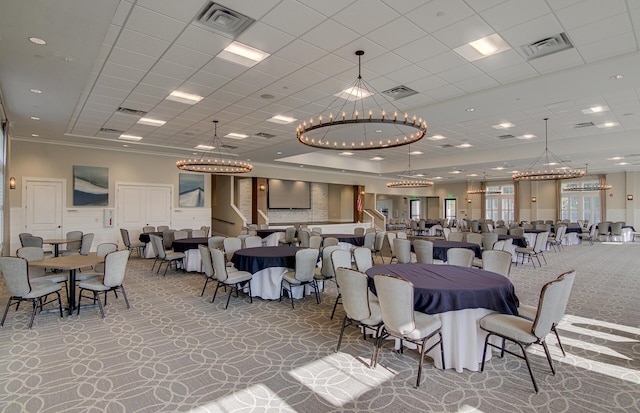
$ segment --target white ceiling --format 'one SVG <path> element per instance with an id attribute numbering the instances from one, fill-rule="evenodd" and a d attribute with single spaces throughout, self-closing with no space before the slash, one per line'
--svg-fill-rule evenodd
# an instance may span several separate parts
<path id="1" fill-rule="evenodd" d="M 549 117 L 548 149 L 576 168 L 588 163 L 590 173 L 640 169 L 640 146 L 637 136 L 640 129 L 640 1 L 636 0 L 251 0 L 220 0 L 216 2 L 256 20 L 235 40 L 272 54 L 267 59 L 250 68 L 222 59 L 218 54 L 233 40 L 196 25 L 194 18 L 207 2 L 203 0 L 72 1 L 33 0 L 4 2 L 0 16 L 0 87 L 13 138 L 160 154 L 179 158 L 192 156 L 196 145 L 209 143 L 213 134 L 212 120 L 219 120 L 218 137 L 233 132 L 251 135 L 243 140 L 222 138 L 229 156 L 251 160 L 259 177 L 261 164 L 295 164 L 395 177 L 408 166 L 408 147 L 360 152 L 348 157 L 333 151 L 317 151 L 296 142 L 296 124 L 280 125 L 265 121 L 276 114 L 306 120 L 322 113 L 341 91 L 354 82 L 358 73 L 356 50 L 363 49 L 362 76 L 378 92 L 403 84 L 419 93 L 393 102 L 398 109 L 423 117 L 429 125 L 427 136 L 442 135 L 446 140 L 423 139 L 409 148 L 424 154 L 411 156 L 412 169 L 431 178 L 439 176 L 452 181 L 473 179 L 467 175 L 487 173 L 489 179 L 508 178 L 513 170 L 525 170 L 544 149 L 544 118 Z M 470 63 L 452 49 L 497 32 L 511 49 Z M 528 61 L 521 46 L 564 32 L 575 47 Z M 162 128 L 137 124 L 139 117 L 115 112 L 120 106 L 149 112 L 147 116 L 168 121 Z M 206 97 L 194 106 L 165 99 L 174 89 Z M 100 132 L 102 127 L 144 137 L 140 142 L 123 142 L 117 133 Z M 608 111 L 584 115 L 584 108 L 606 104 Z M 504 135 L 536 134 L 534 139 L 497 138 Z M 28 40 L 33 36 L 45 39 L 47 45 L 35 45 Z M 501 131 L 491 126 L 506 122 L 516 125 Z M 574 128 L 576 123 L 592 122 L 597 126 Z M 474 146 L 463 150 L 454 146 L 466 142 Z M 616 122 L 617 127 L 599 128 L 605 122 Z M 269 139 L 254 136 L 259 133 L 276 135 Z M 384 161 L 369 161 L 375 155 L 385 156 Z M 625 160 L 608 160 L 622 155 Z M 619 73 L 624 78 L 610 80 Z"/>

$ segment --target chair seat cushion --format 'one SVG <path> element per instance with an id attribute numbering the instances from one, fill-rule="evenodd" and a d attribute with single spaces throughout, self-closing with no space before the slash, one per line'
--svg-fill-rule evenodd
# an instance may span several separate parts
<path id="1" fill-rule="evenodd" d="M 76 281 L 83 281 L 99 277 L 104 277 L 104 273 L 97 272 L 93 271 L 87 271 L 89 272 L 85 272 L 77 274 L 76 275 Z"/>
<path id="2" fill-rule="evenodd" d="M 32 284 L 39 283 L 56 283 L 63 282 L 67 281 L 67 275 L 45 275 L 45 276 L 30 278 L 29 280 Z"/>
<path id="3" fill-rule="evenodd" d="M 521 304 L 518 308 L 518 314 L 519 316 L 532 321 L 535 319 L 537 312 L 537 307 L 527 305 L 523 305 Z"/>
<path id="4" fill-rule="evenodd" d="M 135 243 L 130 243 L 129 248 L 139 248 L 146 247 L 146 244 L 142 242 L 133 242 Z"/>
<path id="5" fill-rule="evenodd" d="M 181 252 L 167 252 L 166 255 L 165 259 L 171 261 L 185 258 L 185 254 Z"/>
<path id="6" fill-rule="evenodd" d="M 57 283 L 39 283 L 32 285 L 31 292 L 21 297 L 26 299 L 43 297 L 44 296 L 60 290 L 61 289 L 61 285 Z"/>
<path id="7" fill-rule="evenodd" d="M 377 301 L 373 302 L 369 301 L 369 306 L 371 314 L 368 318 L 362 320 L 358 320 L 360 323 L 371 326 L 375 326 L 381 323 L 382 321 L 381 309 L 379 304 Z"/>
<path id="8" fill-rule="evenodd" d="M 530 254 L 532 254 L 534 253 L 534 249 L 530 247 L 518 247 L 515 249 L 516 253 Z"/>
<path id="9" fill-rule="evenodd" d="M 82 289 L 86 289 L 94 291 L 107 291 L 111 289 L 111 287 L 109 287 L 103 284 L 102 279 L 97 277 L 93 277 L 79 283 L 79 287 Z"/>
<path id="10" fill-rule="evenodd" d="M 472 264 L 473 268 L 474 267 L 482 268 L 483 264 L 483 263 L 482 259 L 475 257 L 474 258 Z"/>
<path id="11" fill-rule="evenodd" d="M 295 278 L 295 271 L 288 271 L 283 274 L 283 280 L 288 282 L 289 284 L 294 285 L 300 285 L 301 283 L 300 281 Z"/>
<path id="12" fill-rule="evenodd" d="M 441 327 L 441 322 L 438 317 L 420 312 L 414 312 L 414 316 L 416 328 L 411 332 L 404 336 L 410 339 L 421 339 L 428 336 Z"/>
<path id="13" fill-rule="evenodd" d="M 251 273 L 244 271 L 237 270 L 237 271 L 228 272 L 228 277 L 226 281 L 225 280 L 225 284 L 235 284 L 241 282 L 247 281 L 251 279 L 253 275 Z"/>
<path id="14" fill-rule="evenodd" d="M 535 343 L 538 338 L 531 333 L 532 325 L 532 321 L 526 319 L 518 316 L 499 314 L 491 314 L 484 317 L 480 320 L 480 325 L 483 329 L 512 339 L 524 343 Z"/>

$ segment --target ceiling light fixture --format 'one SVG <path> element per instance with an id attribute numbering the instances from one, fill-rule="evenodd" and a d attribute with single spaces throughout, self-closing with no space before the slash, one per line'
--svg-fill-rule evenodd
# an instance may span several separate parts
<path id="1" fill-rule="evenodd" d="M 497 190 L 488 190 L 486 186 L 486 174 L 487 173 L 483 172 L 483 180 L 481 183 L 481 187 L 478 189 L 471 189 L 467 191 L 467 194 L 478 194 L 493 195 L 497 195 L 502 194 L 502 190 L 501 189 Z"/>
<path id="2" fill-rule="evenodd" d="M 166 121 L 149 118 L 143 117 L 136 122 L 138 123 L 151 126 L 162 126 L 166 124 Z"/>
<path id="3" fill-rule="evenodd" d="M 336 97 L 324 111 L 324 118 L 322 114 L 298 125 L 296 132 L 297 138 L 303 144 L 317 148 L 339 150 L 368 150 L 397 147 L 417 142 L 424 137 L 427 129 L 426 121 L 398 110 L 384 95 L 380 94 L 392 109 L 388 112 L 382 109 L 375 96 L 377 92 L 361 77 L 361 57 L 365 51 L 359 50 L 354 53 L 358 56 L 358 76 L 355 82 Z M 344 99 L 344 103 L 333 106 L 340 98 Z M 346 108 L 347 102 L 354 102 L 350 108 Z M 376 130 L 384 131 L 376 136 Z"/>
<path id="4" fill-rule="evenodd" d="M 276 115 L 266 120 L 267 121 L 278 124 L 290 124 L 296 121 L 297 119 L 290 117 L 289 117 L 282 115 Z"/>
<path id="5" fill-rule="evenodd" d="M 30 41 L 35 44 L 40 45 L 45 45 L 46 43 L 46 41 L 40 38 L 36 37 L 29 37 L 29 41 Z"/>
<path id="6" fill-rule="evenodd" d="M 585 164 L 585 177 L 591 178 L 599 183 L 594 184 L 584 183 L 580 183 L 575 185 L 571 184 L 567 184 L 567 186 L 563 187 L 563 191 L 568 192 L 579 192 L 600 191 L 604 191 L 612 189 L 612 185 L 607 184 L 594 177 L 588 173 L 588 164 Z"/>
<path id="7" fill-rule="evenodd" d="M 224 137 L 241 140 L 241 139 L 245 139 L 249 137 L 249 135 L 238 133 L 232 132 L 225 135 L 224 136 Z"/>
<path id="8" fill-rule="evenodd" d="M 436 141 L 446 139 L 446 137 L 441 135 L 433 135 L 433 136 L 426 138 L 429 140 Z"/>
<path id="9" fill-rule="evenodd" d="M 431 181 L 425 180 L 405 179 L 401 179 L 407 177 L 411 178 L 414 176 L 419 176 L 416 174 L 414 175 L 411 166 L 411 155 L 409 150 L 408 161 L 408 165 L 406 169 L 402 171 L 402 173 L 398 175 L 399 179 L 388 183 L 385 185 L 389 188 L 418 188 L 431 187 L 435 184 Z"/>
<path id="10" fill-rule="evenodd" d="M 203 97 L 198 95 L 177 91 L 173 91 L 166 99 L 178 102 L 192 105 L 197 103 L 201 101 Z"/>
<path id="11" fill-rule="evenodd" d="M 553 169 L 548 167 L 552 164 L 560 164 L 567 165 L 567 162 L 563 161 L 548 149 L 548 118 L 544 118 L 545 124 L 545 148 L 543 152 L 525 171 L 513 174 L 512 177 L 515 181 L 526 180 L 554 180 L 580 178 L 585 175 L 585 171 L 580 169 Z M 538 168 L 536 171 L 536 166 L 541 160 L 543 164 L 543 168 Z M 556 162 L 550 162 L 550 154 L 551 156 L 551 160 Z"/>
<path id="12" fill-rule="evenodd" d="M 222 158 L 220 149 L 223 145 L 217 135 L 217 127 L 218 121 L 214 119 L 214 136 L 207 146 L 218 149 L 217 157 L 213 157 L 211 152 L 203 152 L 199 158 L 179 160 L 176 164 L 178 169 L 187 171 L 204 173 L 219 174 L 230 174 L 247 173 L 252 171 L 253 166 L 247 162 Z"/>
<path id="13" fill-rule="evenodd" d="M 143 139 L 143 137 L 134 135 L 125 134 L 121 134 L 119 137 L 119 139 L 131 141 L 139 141 Z"/>
<path id="14" fill-rule="evenodd" d="M 38 89 L 33 88 L 29 90 L 31 91 L 30 92 L 34 93 L 35 94 L 42 94 L 42 91 Z"/>
<path id="15" fill-rule="evenodd" d="M 497 54 L 510 49 L 511 49 L 510 45 L 496 33 L 471 42 L 453 49 L 457 53 L 469 61 L 473 61 Z"/>
<path id="16" fill-rule="evenodd" d="M 223 51 L 218 54 L 218 57 L 247 67 L 251 67 L 255 65 L 270 56 L 270 54 L 263 51 L 241 43 L 234 41 L 226 47 Z"/>

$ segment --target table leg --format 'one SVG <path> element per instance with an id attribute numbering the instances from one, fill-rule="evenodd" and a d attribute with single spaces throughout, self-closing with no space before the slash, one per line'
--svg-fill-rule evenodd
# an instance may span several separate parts
<path id="1" fill-rule="evenodd" d="M 59 244 L 55 243 L 57 244 L 54 244 L 54 257 L 58 257 L 59 255 Z"/>
<path id="2" fill-rule="evenodd" d="M 75 291 L 76 273 L 76 269 L 71 269 L 69 272 L 69 291 L 68 296 L 69 312 L 69 316 L 71 316 L 73 312 L 76 307 L 75 298 Z"/>

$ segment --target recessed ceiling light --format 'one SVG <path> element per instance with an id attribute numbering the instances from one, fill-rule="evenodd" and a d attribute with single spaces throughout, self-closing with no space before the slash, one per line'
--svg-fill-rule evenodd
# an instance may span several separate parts
<path id="1" fill-rule="evenodd" d="M 374 131 L 377 133 L 382 133 L 382 130 L 380 129 Z"/>
<path id="2" fill-rule="evenodd" d="M 338 155 L 347 156 L 351 156 L 355 154 L 352 152 L 344 151 L 346 152 L 342 152 Z"/>
<path id="3" fill-rule="evenodd" d="M 508 43 L 503 40 L 497 33 L 489 36 L 482 38 L 456 48 L 453 50 L 469 61 L 473 61 L 481 59 L 485 57 L 497 54 L 507 50 L 511 49 Z"/>
<path id="4" fill-rule="evenodd" d="M 276 115 L 266 120 L 273 123 L 282 124 L 289 124 L 295 122 L 297 119 L 290 117 L 289 117 L 282 115 Z"/>
<path id="5" fill-rule="evenodd" d="M 523 134 L 525 135 L 516 136 L 517 139 L 523 139 L 521 140 L 531 139 L 536 137 L 536 135 L 532 134 Z"/>
<path id="6" fill-rule="evenodd" d="M 260 95 L 261 98 L 269 100 L 270 99 L 274 99 L 275 96 L 271 94 L 264 94 Z"/>
<path id="7" fill-rule="evenodd" d="M 38 137 L 41 135 L 37 134 L 31 134 L 32 137 Z"/>
<path id="8" fill-rule="evenodd" d="M 473 146 L 472 144 L 468 143 L 463 143 L 455 146 L 458 148 L 469 148 Z"/>
<path id="9" fill-rule="evenodd" d="M 206 150 L 211 150 L 215 149 L 215 146 L 205 145 L 200 144 L 196 146 L 195 149 Z"/>
<path id="10" fill-rule="evenodd" d="M 454 171 L 449 171 L 450 174 L 459 174 L 463 172 L 459 170 L 452 170 Z"/>
<path id="11" fill-rule="evenodd" d="M 41 90 L 32 88 L 31 90 L 30 88 L 30 92 L 34 93 L 35 94 L 41 94 L 42 92 Z"/>
<path id="12" fill-rule="evenodd" d="M 621 160 L 625 158 L 621 156 L 615 156 L 617 157 L 607 158 L 607 160 Z"/>
<path id="13" fill-rule="evenodd" d="M 40 45 L 45 45 L 46 43 L 46 41 L 40 38 L 36 37 L 29 37 L 29 41 L 30 41 L 35 44 Z"/>
<path id="14" fill-rule="evenodd" d="M 375 156 L 369 159 L 375 161 L 380 161 L 384 159 L 384 157 L 380 156 Z"/>
<path id="15" fill-rule="evenodd" d="M 122 134 L 119 137 L 119 139 L 127 140 L 132 141 L 139 141 L 143 139 L 143 137 L 134 135 Z"/>
<path id="16" fill-rule="evenodd" d="M 166 121 L 149 118 L 143 117 L 139 119 L 137 123 L 138 123 L 151 126 L 161 126 L 167 123 L 166 122 Z"/>
<path id="17" fill-rule="evenodd" d="M 299 165 L 300 168 L 304 168 L 304 165 Z"/>
<path id="18" fill-rule="evenodd" d="M 281 151 L 276 152 L 277 155 L 281 155 L 284 153 Z"/>
<path id="19" fill-rule="evenodd" d="M 177 91 L 173 91 L 166 99 L 178 102 L 192 105 L 197 103 L 201 101 L 203 97 L 198 95 Z"/>
<path id="20" fill-rule="evenodd" d="M 218 54 L 218 57 L 244 66 L 251 67 L 268 57 L 270 54 L 263 51 L 235 41 L 226 47 L 223 51 Z"/>
<path id="21" fill-rule="evenodd" d="M 543 165 L 550 166 L 554 166 L 559 164 L 556 162 L 549 162 L 547 163 L 543 163 Z"/>
<path id="22" fill-rule="evenodd" d="M 475 177 L 479 175 L 475 173 L 474 173 L 467 175 L 469 177 Z"/>
<path id="23" fill-rule="evenodd" d="M 500 171 L 505 169 L 505 167 L 501 166 L 497 167 L 491 168 L 493 170 Z"/>
<path id="24" fill-rule="evenodd" d="M 467 112 L 474 112 L 475 110 L 475 108 L 468 108 L 464 110 Z"/>
<path id="25" fill-rule="evenodd" d="M 123 147 L 129 147 L 129 145 L 125 144 L 123 144 Z"/>
<path id="26" fill-rule="evenodd" d="M 610 80 L 619 80 L 623 78 L 625 76 L 621 74 L 617 74 L 612 76 L 611 75 Z"/>
<path id="27" fill-rule="evenodd" d="M 515 125 L 509 122 L 504 122 L 496 125 L 492 125 L 493 128 L 498 129 L 507 129 L 512 127 L 515 126 Z"/>
<path id="28" fill-rule="evenodd" d="M 441 135 L 434 135 L 426 139 L 436 141 L 446 139 L 446 137 Z"/>
<path id="29" fill-rule="evenodd" d="M 621 166 L 630 164 L 627 162 L 618 162 L 620 163 L 616 163 L 616 165 L 620 165 Z"/>
<path id="30" fill-rule="evenodd" d="M 520 172 L 518 170 L 514 170 L 510 172 L 513 174 L 518 173 Z"/>
<path id="31" fill-rule="evenodd" d="M 367 90 L 354 86 L 346 89 L 334 95 L 335 96 L 342 98 L 349 101 L 353 101 L 365 98 L 371 96 L 371 93 Z"/>
<path id="32" fill-rule="evenodd" d="M 31 116 L 30 119 L 33 120 L 39 121 L 40 119 L 40 118 L 35 116 Z"/>
<path id="33" fill-rule="evenodd" d="M 619 126 L 619 123 L 617 122 L 606 122 L 601 124 L 595 125 L 599 128 L 607 128 Z"/>
<path id="34" fill-rule="evenodd" d="M 581 110 L 585 114 L 590 114 L 604 112 L 609 111 L 609 108 L 610 107 L 602 105 L 604 106 L 596 106 Z"/>
<path id="35" fill-rule="evenodd" d="M 567 166 L 562 166 L 564 167 L 559 167 L 556 169 L 561 170 L 566 170 L 571 168 Z"/>
<path id="36" fill-rule="evenodd" d="M 416 150 L 409 153 L 411 155 L 421 155 L 424 153 L 421 151 Z"/>
<path id="37" fill-rule="evenodd" d="M 249 137 L 249 135 L 231 132 L 223 136 L 229 138 L 241 140 L 239 139 L 245 139 Z"/>
<path id="38" fill-rule="evenodd" d="M 441 176 L 438 176 L 431 178 L 435 180 L 438 179 L 442 179 L 442 177 Z"/>

